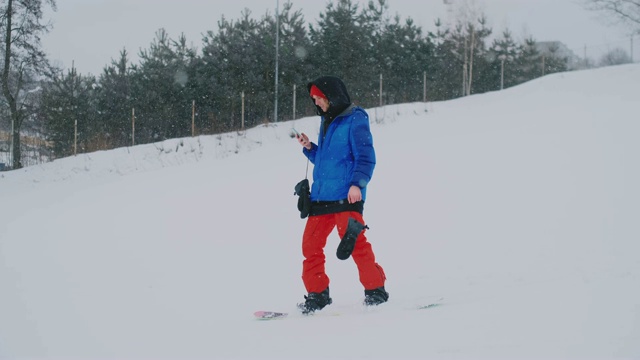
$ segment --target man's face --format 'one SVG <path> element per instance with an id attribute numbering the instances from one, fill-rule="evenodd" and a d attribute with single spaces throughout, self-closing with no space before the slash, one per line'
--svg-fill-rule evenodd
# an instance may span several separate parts
<path id="1" fill-rule="evenodd" d="M 315 96 L 312 96 L 313 99 L 315 104 L 320 107 L 323 111 L 323 112 L 327 112 L 329 108 L 329 102 L 326 98 L 314 95 Z"/>

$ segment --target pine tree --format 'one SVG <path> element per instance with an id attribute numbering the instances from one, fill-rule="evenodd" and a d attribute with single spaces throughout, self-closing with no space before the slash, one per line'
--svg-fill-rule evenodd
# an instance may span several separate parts
<path id="1" fill-rule="evenodd" d="M 435 92 L 437 99 L 449 99 L 461 96 L 465 96 L 472 93 L 486 91 L 482 80 L 474 86 L 474 82 L 481 79 L 481 75 L 489 70 L 491 66 L 488 60 L 486 45 L 486 39 L 491 34 L 492 30 L 486 26 L 486 18 L 481 14 L 474 22 L 461 17 L 452 28 L 445 28 L 439 20 L 436 24 L 438 30 L 434 36 L 436 46 L 435 53 L 435 80 L 439 85 Z"/>
<path id="2" fill-rule="evenodd" d="M 317 27 L 310 25 L 310 38 L 313 45 L 310 61 L 314 69 L 314 77 L 322 75 L 334 75 L 343 79 L 349 88 L 352 99 L 362 105 L 377 104 L 377 87 L 379 74 L 371 74 L 372 62 L 373 42 L 372 37 L 375 27 L 371 21 L 371 17 L 360 11 L 357 5 L 350 0 L 338 0 L 337 4 L 329 3 L 318 21 Z"/>
<path id="3" fill-rule="evenodd" d="M 286 120 L 293 111 L 293 85 L 296 84 L 296 115 L 311 115 L 315 109 L 309 100 L 306 85 L 310 80 L 309 75 L 314 70 L 309 61 L 309 53 L 312 47 L 311 43 L 307 34 L 306 26 L 301 10 L 293 11 L 291 2 L 286 2 L 282 11 L 279 15 L 280 19 L 279 72 L 279 117 Z M 269 28 L 274 27 L 270 33 L 275 32 L 275 25 L 269 17 Z"/>
<path id="4" fill-rule="evenodd" d="M 518 74 L 519 70 L 516 66 L 515 61 L 520 51 L 518 44 L 513 39 L 510 31 L 508 29 L 502 32 L 502 37 L 494 40 L 489 52 L 491 55 L 492 63 L 494 71 L 490 72 L 490 77 L 495 80 L 496 85 L 494 89 L 500 89 L 509 87 L 517 84 Z M 486 90 L 492 90 L 491 86 Z M 494 83 L 490 79 L 489 83 Z"/>
<path id="5" fill-rule="evenodd" d="M 552 44 L 547 48 L 547 52 L 544 56 L 543 63 L 544 69 L 543 74 L 549 74 L 559 72 L 567 71 L 568 67 L 568 58 L 563 56 L 559 54 L 559 48 L 556 44 Z"/>
<path id="6" fill-rule="evenodd" d="M 516 65 L 518 69 L 516 83 L 519 84 L 536 78 L 542 76 L 542 64 L 541 55 L 537 47 L 536 42 L 532 37 L 528 37 L 520 48 L 520 50 L 516 58 Z"/>
<path id="7" fill-rule="evenodd" d="M 461 79 L 462 81 L 462 62 L 456 51 L 456 43 L 449 40 L 451 36 L 451 30 L 447 28 L 443 25 L 442 21 L 438 19 L 435 24 L 436 26 L 436 34 L 429 34 L 435 45 L 432 67 L 428 71 L 430 83 L 435 84 L 430 88 L 431 100 L 444 100 L 462 96 Z"/>
<path id="8" fill-rule="evenodd" d="M 58 158 L 95 150 L 95 135 L 99 130 L 94 127 L 95 122 L 93 117 L 95 113 L 92 109 L 92 91 L 95 80 L 90 76 L 82 76 L 73 68 L 64 75 L 53 75 L 52 80 L 44 85 L 42 92 L 42 113 L 47 131 L 47 140 L 53 144 L 53 158 Z"/>
<path id="9" fill-rule="evenodd" d="M 131 114 L 133 106 L 132 100 L 131 79 L 131 70 L 129 63 L 127 51 L 123 49 L 120 54 L 118 61 L 112 61 L 111 65 L 104 68 L 99 80 L 100 85 L 97 89 L 96 99 L 97 105 L 97 126 L 105 138 L 104 141 L 112 147 L 118 147 L 127 146 L 132 143 L 131 137 L 132 131 L 131 118 Z"/>
<path id="10" fill-rule="evenodd" d="M 185 96 L 185 88 L 190 80 L 187 71 L 196 53 L 186 45 L 186 38 L 182 35 L 177 42 L 170 39 L 164 28 L 156 32 L 156 38 L 148 50 L 142 50 L 140 54 L 141 62 L 139 66 L 133 68 L 132 77 L 132 97 L 134 106 L 136 110 L 136 144 L 159 141 L 171 138 L 186 136 L 190 134 L 190 105 L 189 96 Z"/>
<path id="11" fill-rule="evenodd" d="M 397 15 L 392 22 L 388 22 L 383 29 L 380 42 L 376 48 L 376 59 L 384 76 L 384 92 L 386 96 L 386 103 L 394 103 L 416 101 L 421 101 L 423 97 L 423 73 L 433 57 L 434 46 L 427 37 L 423 37 L 421 28 L 417 27 L 411 18 L 402 23 Z"/>
<path id="12" fill-rule="evenodd" d="M 252 19 L 248 10 L 244 10 L 240 22 L 229 22 L 223 17 L 218 23 L 218 33 L 208 32 L 204 39 L 202 62 L 198 70 L 200 81 L 198 88 L 207 91 L 208 109 L 216 131 L 227 131 L 241 128 L 241 95 L 244 91 L 247 101 L 267 109 L 268 95 L 273 93 L 268 89 L 269 84 L 274 85 L 273 75 L 275 48 L 275 41 L 266 39 L 275 36 L 265 34 L 264 24 Z M 268 116 L 266 110 L 263 115 Z M 256 113 L 255 109 L 249 111 Z"/>

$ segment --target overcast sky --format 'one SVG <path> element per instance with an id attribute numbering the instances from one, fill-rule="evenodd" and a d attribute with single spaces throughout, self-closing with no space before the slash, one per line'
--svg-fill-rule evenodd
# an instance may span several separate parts
<path id="1" fill-rule="evenodd" d="M 138 62 L 137 55 L 140 49 L 147 49 L 155 37 L 155 32 L 161 28 L 166 29 L 173 40 L 183 32 L 189 42 L 200 50 L 202 34 L 209 30 L 217 31 L 217 22 L 223 16 L 230 20 L 239 19 L 243 9 L 249 9 L 253 17 L 258 19 L 268 11 L 274 15 L 277 1 L 281 9 L 286 0 L 58 0 L 57 12 L 46 11 L 45 18 L 53 23 L 53 30 L 43 38 L 43 46 L 53 61 L 64 68 L 70 68 L 73 62 L 80 73 L 100 74 L 103 68 L 119 57 L 120 51 L 125 47 L 134 63 Z M 476 0 L 476 5 L 484 11 L 495 34 L 500 34 L 508 27 L 516 39 L 520 40 L 531 34 L 538 41 L 558 40 L 564 43 L 579 56 L 583 56 L 586 48 L 587 56 L 596 59 L 608 50 L 618 47 L 631 51 L 630 39 L 625 28 L 608 26 L 602 19 L 602 14 L 584 10 L 579 0 Z M 399 14 L 402 19 L 410 17 L 426 31 L 434 30 L 434 21 L 438 18 L 446 20 L 448 13 L 443 0 L 388 0 L 390 14 Z M 301 9 L 307 23 L 314 23 L 326 7 L 328 0 L 292 0 L 294 10 Z M 634 42 L 635 62 L 640 58 L 640 37 L 636 37 Z M 366 4 L 369 0 L 352 0 L 359 4 Z M 466 0 L 449 0 L 454 3 Z"/>

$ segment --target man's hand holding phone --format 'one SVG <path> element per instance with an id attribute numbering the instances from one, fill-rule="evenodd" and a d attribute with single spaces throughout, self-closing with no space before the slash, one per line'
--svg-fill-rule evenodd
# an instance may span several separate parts
<path id="1" fill-rule="evenodd" d="M 304 147 L 309 150 L 311 150 L 312 146 L 307 135 L 306 134 L 297 132 L 294 128 L 293 130 L 295 134 L 296 138 L 300 144 Z"/>

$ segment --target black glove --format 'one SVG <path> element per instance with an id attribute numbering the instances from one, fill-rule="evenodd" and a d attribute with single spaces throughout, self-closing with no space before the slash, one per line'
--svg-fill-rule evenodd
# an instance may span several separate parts
<path id="1" fill-rule="evenodd" d="M 298 209 L 300 212 L 300 216 L 302 219 L 306 218 L 309 214 L 311 207 L 310 191 L 310 187 L 308 179 L 304 179 L 298 183 L 295 187 L 295 191 L 294 195 L 298 195 L 299 197 L 297 205 Z"/>

